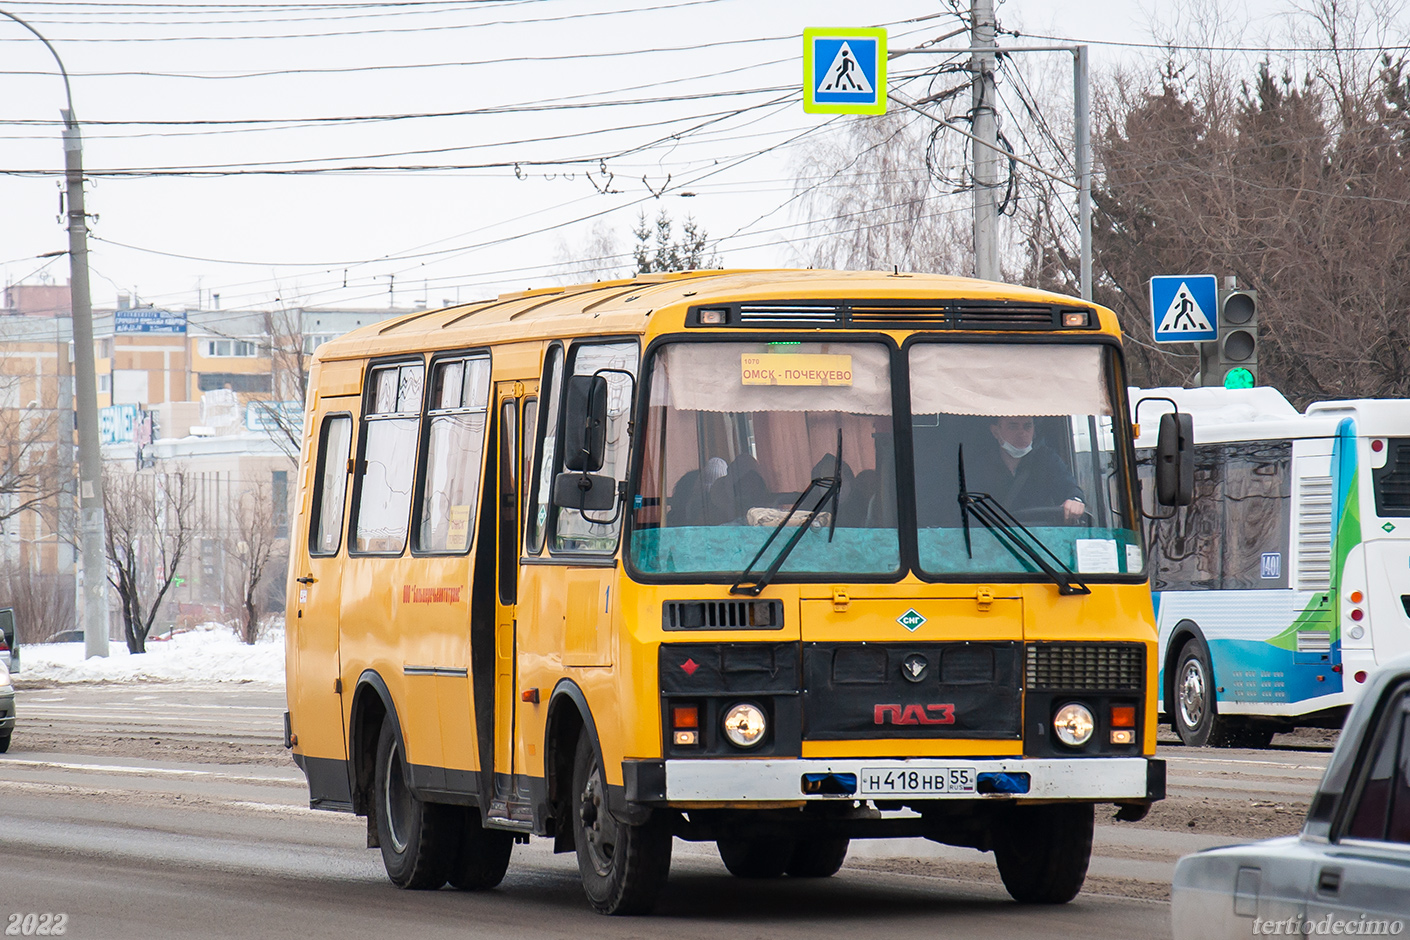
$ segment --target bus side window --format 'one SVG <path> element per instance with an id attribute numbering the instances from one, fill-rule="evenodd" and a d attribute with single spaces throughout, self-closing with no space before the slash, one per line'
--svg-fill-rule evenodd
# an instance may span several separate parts
<path id="1" fill-rule="evenodd" d="M 535 451 L 536 471 L 532 476 L 532 492 L 529 498 L 529 510 L 525 519 L 525 555 L 538 556 L 544 546 L 555 459 L 555 444 L 559 411 L 563 347 L 556 345 L 550 348 L 546 356 L 540 392 L 547 396 L 545 406 L 539 414 L 539 428 L 529 447 Z"/>
<path id="2" fill-rule="evenodd" d="M 1152 588 L 1159 591 L 1219 588 L 1221 579 L 1223 530 L 1224 518 L 1220 503 L 1223 487 L 1224 458 L 1221 445 L 1200 445 L 1195 448 L 1195 500 L 1190 506 L 1178 508 L 1172 518 L 1152 523 L 1149 550 Z M 1153 487 L 1148 452 L 1143 452 L 1141 474 L 1144 502 L 1148 508 L 1153 501 Z"/>
<path id="3" fill-rule="evenodd" d="M 517 526 L 518 502 L 517 487 L 519 426 L 517 399 L 506 399 L 502 404 L 500 415 L 500 446 L 498 460 L 499 505 L 498 510 L 498 573 L 500 602 L 507 605 L 515 603 L 517 596 L 518 538 Z"/>
<path id="4" fill-rule="evenodd" d="M 1266 589 L 1285 588 L 1288 584 L 1286 565 L 1289 548 L 1289 513 L 1291 498 L 1291 444 L 1287 441 L 1260 441 L 1226 445 L 1223 487 L 1224 534 L 1221 589 Z"/>
<path id="5" fill-rule="evenodd" d="M 415 362 L 375 367 L 369 377 L 361 456 L 358 468 L 356 511 L 354 526 L 354 550 L 360 553 L 401 554 L 406 544 L 414 481 L 424 373 L 424 364 Z"/>
<path id="6" fill-rule="evenodd" d="M 489 404 L 490 359 L 482 357 L 434 361 L 431 395 L 427 408 L 427 451 L 414 548 L 419 552 L 463 554 L 469 550 L 475 527 Z"/>
<path id="7" fill-rule="evenodd" d="M 322 429 L 314 494 L 312 502 L 314 516 L 310 524 L 308 551 L 312 555 L 325 556 L 338 554 L 341 542 L 347 479 L 347 461 L 349 456 L 352 431 L 351 417 L 347 415 L 325 417 Z"/>
<path id="8" fill-rule="evenodd" d="M 611 552 L 615 550 L 624 509 L 618 505 L 613 511 L 587 514 L 575 509 L 558 508 L 554 528 L 553 551 Z M 633 381 L 621 371 L 603 373 L 608 389 L 606 446 L 601 474 L 619 481 L 625 480 L 629 462 L 630 445 L 627 430 L 631 417 Z M 572 375 L 591 376 L 604 369 L 626 371 L 636 376 L 638 365 L 638 350 L 635 341 L 605 344 L 579 344 L 573 348 Z M 592 522 L 592 518 L 611 519 L 615 514 L 616 520 L 610 524 Z"/>

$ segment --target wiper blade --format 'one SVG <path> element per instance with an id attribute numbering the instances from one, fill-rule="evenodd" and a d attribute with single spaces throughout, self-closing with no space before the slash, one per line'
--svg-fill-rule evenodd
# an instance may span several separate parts
<path id="1" fill-rule="evenodd" d="M 839 427 L 833 476 L 812 479 L 782 520 L 775 525 L 768 538 L 731 587 L 729 593 L 757 596 L 773 578 L 827 503 L 831 500 L 832 508 L 827 541 L 832 541 L 835 530 L 842 478 L 840 473 L 842 464 L 841 455 L 842 433 Z M 768 568 L 751 582 L 750 573 L 778 536 L 786 527 L 808 497 L 816 489 L 822 490 L 805 518 L 785 543 Z"/>
<path id="2" fill-rule="evenodd" d="M 968 518 L 972 515 L 995 535 L 996 539 L 1017 557 L 1026 558 L 1046 574 L 1057 584 L 1061 595 L 1091 594 L 1090 588 L 1036 536 L 1031 532 L 991 495 L 984 493 L 972 493 L 967 489 L 962 443 L 959 448 L 958 495 L 967 554 L 973 558 Z"/>

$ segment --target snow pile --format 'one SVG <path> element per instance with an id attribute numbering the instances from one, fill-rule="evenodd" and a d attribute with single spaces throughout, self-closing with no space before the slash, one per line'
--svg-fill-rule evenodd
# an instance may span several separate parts
<path id="1" fill-rule="evenodd" d="M 25 645 L 21 651 L 22 668 L 15 676 L 18 681 L 81 682 L 121 681 L 250 682 L 283 686 L 285 679 L 285 651 L 283 627 L 265 631 L 267 635 L 252 647 L 241 642 L 226 624 L 208 623 L 166 639 L 148 638 L 145 655 L 130 655 L 123 640 L 110 641 L 109 657 L 84 659 L 84 642 Z"/>

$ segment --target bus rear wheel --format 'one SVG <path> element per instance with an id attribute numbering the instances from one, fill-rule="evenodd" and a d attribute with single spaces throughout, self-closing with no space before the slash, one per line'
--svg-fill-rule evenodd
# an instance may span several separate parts
<path id="1" fill-rule="evenodd" d="M 783 839 L 760 839 L 728 838 L 717 840 L 717 849 L 727 870 L 736 877 L 746 879 L 765 879 L 781 877 L 794 856 L 795 842 Z"/>
<path id="2" fill-rule="evenodd" d="M 848 852 L 850 840 L 844 837 L 837 838 L 824 838 L 802 839 L 797 842 L 785 870 L 788 876 L 802 878 L 815 878 L 830 877 L 842 867 Z"/>
<path id="3" fill-rule="evenodd" d="M 994 820 L 993 849 L 1002 881 L 1013 900 L 1029 904 L 1062 904 L 1072 900 L 1081 890 L 1090 860 L 1094 826 L 1093 804 L 1058 804 L 1041 806 L 1012 806 Z"/>
<path id="4" fill-rule="evenodd" d="M 1183 646 L 1177 660 L 1173 692 L 1173 713 L 1175 729 L 1184 744 L 1191 747 L 1221 746 L 1226 743 L 1227 734 L 1217 710 L 1212 666 L 1204 644 L 1197 639 L 1190 639 Z"/>
<path id="5" fill-rule="evenodd" d="M 656 814 L 644 824 L 632 825 L 617 819 L 611 814 L 601 760 L 587 735 L 581 735 L 577 743 L 572 781 L 571 808 L 575 847 L 584 890 L 591 905 L 600 913 L 619 915 L 649 913 L 668 877 L 672 850 L 672 832 L 664 818 Z"/>
<path id="6" fill-rule="evenodd" d="M 389 717 L 383 723 L 377 746 L 374 782 L 374 799 L 378 839 L 385 868 L 390 880 L 399 887 L 409 889 L 438 889 L 447 882 L 459 843 L 458 836 L 459 820 L 453 807 L 420 801 L 409 788 L 405 758 L 393 719 Z"/>

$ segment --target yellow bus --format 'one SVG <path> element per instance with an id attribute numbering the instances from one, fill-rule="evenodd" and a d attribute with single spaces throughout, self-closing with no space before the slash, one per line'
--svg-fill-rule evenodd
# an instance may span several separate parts
<path id="1" fill-rule="evenodd" d="M 1164 765 L 1155 755 L 1157 661 L 1119 329 L 1111 311 L 1050 293 L 959 278 L 867 272 L 701 271 L 534 290 L 375 324 L 319 347 L 311 371 L 288 591 L 286 743 L 307 776 L 312 806 L 362 814 L 392 882 L 405 888 L 491 888 L 504 877 L 514 844 L 539 835 L 576 854 L 589 903 L 604 914 L 648 911 L 667 876 L 674 839 L 715 842 L 726 868 L 738 877 L 828 877 L 841 867 L 851 838 L 914 837 L 992 851 L 1007 889 L 1020 902 L 1065 903 L 1082 888 L 1097 804 L 1116 804 L 1119 818 L 1137 818 L 1164 795 Z M 1188 490 L 1178 452 L 1163 445 L 1159 498 L 1170 504 Z"/>

